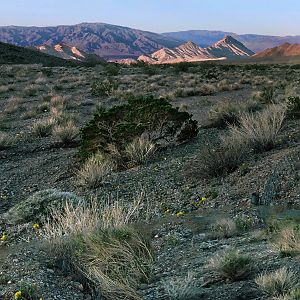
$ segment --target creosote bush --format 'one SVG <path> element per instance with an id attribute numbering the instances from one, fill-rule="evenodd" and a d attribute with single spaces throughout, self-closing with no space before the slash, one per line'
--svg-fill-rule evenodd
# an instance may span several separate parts
<path id="1" fill-rule="evenodd" d="M 165 99 L 156 98 L 153 96 L 147 96 L 143 97 L 138 97 L 129 99 L 127 104 L 117 106 L 107 109 L 100 107 L 95 114 L 93 119 L 81 130 L 82 144 L 80 152 L 81 157 L 85 158 L 99 151 L 109 155 L 112 148 L 123 157 L 123 162 L 118 162 L 118 167 L 126 167 L 128 163 L 128 157 L 126 154 L 126 149 L 130 143 L 142 136 L 145 136 L 158 148 L 174 145 L 185 142 L 195 137 L 198 132 L 197 122 L 193 120 L 191 115 L 186 112 L 180 112 L 178 108 L 173 108 L 171 104 Z"/>
<path id="2" fill-rule="evenodd" d="M 136 201 L 130 206 L 126 207 L 118 202 L 108 202 L 102 199 L 102 205 L 98 205 L 93 202 L 88 205 L 82 205 L 78 206 L 66 203 L 63 211 L 52 210 L 52 218 L 44 227 L 43 235 L 45 240 L 46 249 L 58 260 L 58 264 L 66 271 L 76 275 L 81 281 L 91 288 L 91 292 L 94 300 L 100 296 L 109 300 L 120 299 L 141 299 L 140 295 L 136 291 L 140 283 L 148 280 L 150 267 L 152 263 L 152 252 L 147 238 L 141 234 L 133 227 L 132 223 L 139 209 L 140 202 Z"/>
<path id="3" fill-rule="evenodd" d="M 106 79 L 102 81 L 98 81 L 93 83 L 91 88 L 91 92 L 93 96 L 103 97 L 107 97 L 111 95 L 117 88 L 117 87 L 116 83 L 110 80 Z"/>

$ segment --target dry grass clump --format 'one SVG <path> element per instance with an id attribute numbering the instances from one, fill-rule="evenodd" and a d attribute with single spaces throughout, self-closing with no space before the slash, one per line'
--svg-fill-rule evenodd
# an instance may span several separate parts
<path id="1" fill-rule="evenodd" d="M 222 278 L 227 279 L 232 281 L 236 281 L 244 279 L 250 276 L 253 268 L 253 262 L 251 258 L 247 255 L 240 254 L 239 252 L 234 250 L 230 250 L 222 254 L 217 255 L 213 257 L 210 261 L 209 267 L 216 271 Z"/>
<path id="2" fill-rule="evenodd" d="M 244 141 L 248 143 L 257 151 L 266 151 L 271 150 L 275 146 L 277 137 L 279 133 L 282 128 L 286 115 L 286 107 L 279 105 L 270 105 L 263 111 L 256 114 L 244 114 L 240 117 L 239 122 L 239 126 L 230 126 L 230 134 L 233 136 L 240 136 Z"/>
<path id="3" fill-rule="evenodd" d="M 238 229 L 236 224 L 234 220 L 230 219 L 224 219 L 226 218 L 219 220 L 211 226 L 211 233 L 212 237 L 217 238 L 228 238 L 234 236 L 238 233 Z"/>
<path id="4" fill-rule="evenodd" d="M 103 153 L 98 152 L 97 153 L 88 158 L 78 173 L 78 180 L 80 184 L 86 186 L 90 188 L 95 188 L 99 187 L 102 183 L 105 177 L 111 173 L 115 167 L 113 162 L 102 154 Z"/>
<path id="5" fill-rule="evenodd" d="M 50 101 L 50 105 L 52 114 L 60 113 L 61 111 L 65 110 L 66 106 L 66 104 L 65 97 L 59 96 L 53 96 Z"/>
<path id="6" fill-rule="evenodd" d="M 194 277 L 192 273 L 188 273 L 184 278 L 180 277 L 181 278 L 174 278 L 170 280 L 164 282 L 163 286 L 166 293 L 168 295 L 168 299 L 177 300 L 197 299 L 195 298 L 197 295 L 197 290 L 194 283 Z"/>
<path id="7" fill-rule="evenodd" d="M 10 135 L 4 132 L 1 132 L 0 130 L 0 150 L 3 150 L 10 147 L 14 145 L 16 141 L 16 139 Z"/>
<path id="8" fill-rule="evenodd" d="M 232 90 L 232 86 L 230 82 L 226 79 L 222 80 L 217 84 L 217 86 L 220 91 L 228 91 Z"/>
<path id="9" fill-rule="evenodd" d="M 242 102 L 230 101 L 223 101 L 218 103 L 212 107 L 209 113 L 210 126 L 222 128 L 230 124 L 237 124 L 241 115 L 246 112 L 252 112 L 256 111 L 260 109 L 260 105 L 255 101 L 252 101 L 247 101 Z"/>
<path id="10" fill-rule="evenodd" d="M 150 247 L 148 242 L 144 235 L 142 235 L 132 226 L 132 222 L 139 209 L 140 202 L 135 202 L 131 207 L 126 207 L 117 202 L 113 203 L 108 203 L 104 201 L 102 205 L 98 205 L 94 203 L 78 206 L 72 205 L 67 203 L 63 210 L 53 210 L 51 218 L 45 226 L 43 230 L 47 248 L 50 254 L 56 257 L 65 270 L 77 275 L 85 283 L 92 288 L 93 298 L 95 299 L 99 296 L 104 297 L 109 300 L 120 299 L 141 299 L 140 295 L 136 291 L 140 282 L 148 280 L 149 270 L 152 263 L 152 257 Z"/>
<path id="11" fill-rule="evenodd" d="M 31 130 L 33 135 L 37 136 L 38 137 L 45 137 L 51 135 L 52 131 L 52 129 L 55 123 L 55 119 L 51 118 L 46 118 L 48 119 L 44 119 L 36 121 L 32 126 Z"/>
<path id="12" fill-rule="evenodd" d="M 250 151 L 249 146 L 240 135 L 230 135 L 226 136 L 221 136 L 221 146 L 216 146 L 210 143 L 207 144 L 200 152 L 189 167 L 188 174 L 196 178 L 206 178 L 222 176 L 233 172 L 249 157 Z"/>
<path id="13" fill-rule="evenodd" d="M 27 97 L 32 97 L 36 95 L 38 90 L 36 85 L 32 84 L 30 85 L 25 87 L 24 92 L 24 96 Z"/>
<path id="14" fill-rule="evenodd" d="M 295 289 L 299 285 L 299 281 L 296 274 L 292 271 L 289 270 L 285 267 L 284 267 L 274 272 L 267 274 L 262 274 L 258 276 L 255 280 L 256 283 L 262 291 L 271 296 L 275 297 L 286 296 Z"/>
<path id="15" fill-rule="evenodd" d="M 52 133 L 53 137 L 61 143 L 65 145 L 72 143 L 77 137 L 79 133 L 79 129 L 78 128 L 72 121 L 68 121 L 67 123 L 62 125 L 56 124 L 53 128 Z"/>
<path id="16" fill-rule="evenodd" d="M 197 91 L 198 90 L 200 95 L 205 96 L 211 95 L 216 93 L 217 90 L 215 86 L 211 84 L 203 83 L 203 84 L 197 87 Z"/>
<path id="17" fill-rule="evenodd" d="M 149 160 L 150 157 L 154 154 L 156 149 L 155 145 L 152 141 L 145 137 L 140 137 L 135 139 L 130 143 L 126 146 L 125 151 L 126 154 L 130 160 L 130 162 L 134 164 L 139 164 L 137 165 L 144 163 Z"/>
<path id="18" fill-rule="evenodd" d="M 282 256 L 293 256 L 300 255 L 300 228 L 298 227 L 285 227 L 287 228 L 282 228 L 279 232 L 275 234 L 275 237 L 272 242 L 273 246 L 280 252 Z"/>
<path id="19" fill-rule="evenodd" d="M 4 110 L 5 113 L 10 114 L 14 113 L 18 110 L 19 110 L 22 103 L 22 99 L 21 98 L 16 96 L 13 96 L 9 98 L 8 102 L 5 107 Z"/>

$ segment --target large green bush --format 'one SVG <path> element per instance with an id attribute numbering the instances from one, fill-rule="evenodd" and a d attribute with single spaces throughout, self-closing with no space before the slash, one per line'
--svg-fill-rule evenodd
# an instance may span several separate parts
<path id="1" fill-rule="evenodd" d="M 85 158 L 98 151 L 109 154 L 112 148 L 114 153 L 124 153 L 127 145 L 140 136 L 145 136 L 150 140 L 159 148 L 178 144 L 189 140 L 197 135 L 198 131 L 197 123 L 188 112 L 180 112 L 178 108 L 174 108 L 167 100 L 153 97 L 155 96 L 143 96 L 130 98 L 128 103 L 123 105 L 115 106 L 109 109 L 103 108 L 99 108 L 95 114 L 93 119 L 81 130 L 82 139 L 81 156 Z"/>

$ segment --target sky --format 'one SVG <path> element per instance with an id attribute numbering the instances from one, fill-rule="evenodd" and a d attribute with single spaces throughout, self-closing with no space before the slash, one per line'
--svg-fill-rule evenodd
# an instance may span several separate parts
<path id="1" fill-rule="evenodd" d="M 119 25 L 161 33 L 162 32 L 190 30 L 219 30 L 240 33 L 249 33 L 275 35 L 300 35 L 300 0 L 294 0 L 169 0 L 63 0 L 0 0 L 0 26 L 10 25 L 33 26 L 68 25 L 84 22 L 100 22 Z"/>

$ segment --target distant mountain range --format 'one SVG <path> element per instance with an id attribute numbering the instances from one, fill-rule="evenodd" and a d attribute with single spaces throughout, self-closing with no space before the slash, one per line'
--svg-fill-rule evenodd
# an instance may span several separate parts
<path id="1" fill-rule="evenodd" d="M 294 44 L 286 43 L 279 46 L 273 48 L 269 48 L 258 53 L 253 56 L 253 58 L 276 58 L 285 57 L 300 56 L 300 44 Z"/>
<path id="2" fill-rule="evenodd" d="M 255 53 L 248 49 L 241 43 L 230 36 L 226 36 L 226 37 L 209 47 L 203 48 L 199 46 L 191 41 L 185 43 L 173 49 L 168 48 L 164 48 L 157 51 L 149 55 L 143 55 L 138 58 L 138 60 L 147 63 L 154 64 L 158 64 L 186 62 L 204 61 L 211 60 L 228 59 L 252 56 Z"/>
<path id="3" fill-rule="evenodd" d="M 100 57 L 94 54 L 88 54 L 85 52 L 76 48 L 76 47 L 63 44 L 57 44 L 53 46 L 46 45 L 36 46 L 36 49 L 41 52 L 50 55 L 64 59 L 68 60 L 72 60 L 84 62 L 94 61 L 99 62 L 104 60 L 100 58 Z"/>
<path id="4" fill-rule="evenodd" d="M 206 47 L 229 35 L 242 43 L 249 49 L 255 52 L 259 52 L 267 48 L 275 47 L 285 43 L 292 43 L 290 44 L 300 43 L 300 36 L 283 36 L 285 37 L 278 36 L 274 36 L 251 34 L 241 34 L 241 35 L 231 32 L 216 31 L 200 30 L 188 30 L 190 31 L 173 32 L 163 33 L 164 36 L 185 42 L 188 41 L 192 41 L 202 47 Z"/>
<path id="5" fill-rule="evenodd" d="M 165 47 L 176 47 L 181 43 L 169 37 L 158 34 L 125 27 L 100 23 L 83 23 L 77 25 L 49 27 L 28 27 L 10 26 L 0 27 L 0 41 L 21 46 L 27 47 L 45 45 L 53 46 L 57 44 L 66 44 L 77 48 L 87 53 L 97 55 L 107 59 L 114 58 L 120 58 L 137 57 L 144 53 L 150 53 Z"/>
<path id="6" fill-rule="evenodd" d="M 113 59 L 118 59 L 137 58 L 144 54 L 149 54 L 165 48 L 172 49 L 178 47 L 186 42 L 191 41 L 202 48 L 207 48 L 228 36 L 230 36 L 244 45 L 245 49 L 249 49 L 255 52 L 259 52 L 267 48 L 272 48 L 288 42 L 292 44 L 300 43 L 300 36 L 287 36 L 285 37 L 250 34 L 244 34 L 240 35 L 235 33 L 219 31 L 194 30 L 178 32 L 170 32 L 161 34 L 120 26 L 101 23 L 83 23 L 76 25 L 66 25 L 51 27 L 36 27 L 6 26 L 0 27 L 0 41 L 24 47 L 34 47 L 47 45 L 53 47 L 58 44 L 63 45 L 68 45 L 88 54 L 95 54 L 108 60 Z M 215 56 L 219 56 L 219 53 L 209 53 Z"/>

